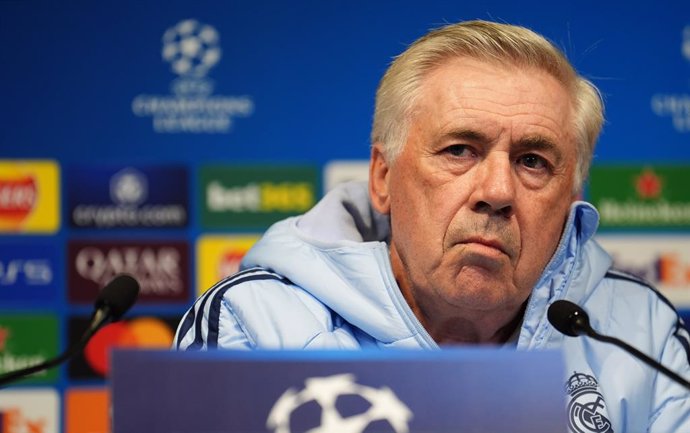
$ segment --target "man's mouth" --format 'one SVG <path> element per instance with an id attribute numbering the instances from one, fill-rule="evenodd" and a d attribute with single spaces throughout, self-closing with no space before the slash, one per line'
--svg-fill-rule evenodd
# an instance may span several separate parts
<path id="1" fill-rule="evenodd" d="M 460 242 L 460 244 L 476 244 L 494 249 L 512 258 L 512 256 L 509 252 L 504 243 L 499 240 L 494 238 L 476 237 L 470 237 Z"/>

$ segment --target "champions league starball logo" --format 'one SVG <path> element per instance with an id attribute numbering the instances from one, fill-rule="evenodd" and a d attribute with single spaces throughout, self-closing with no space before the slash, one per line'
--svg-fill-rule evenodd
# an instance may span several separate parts
<path id="1" fill-rule="evenodd" d="M 219 45 L 219 32 L 210 25 L 201 23 L 193 19 L 187 19 L 168 29 L 164 34 L 162 39 L 163 43 L 162 54 L 163 59 L 170 63 L 172 71 L 177 74 L 183 76 L 203 77 L 214 66 L 218 63 L 221 57 L 221 49 Z"/>
<path id="2" fill-rule="evenodd" d="M 608 415 L 605 402 L 602 396 L 598 390 L 598 382 L 593 376 L 581 373 L 574 373 L 568 380 L 566 384 L 566 391 L 571 397 L 567 410 L 570 428 L 573 433 L 614 433 L 610 422 L 606 415 Z"/>
<path id="3" fill-rule="evenodd" d="M 132 111 L 137 117 L 152 117 L 154 131 L 161 133 L 230 133 L 235 118 L 250 116 L 254 110 L 253 100 L 248 96 L 231 96 L 214 94 L 215 82 L 208 77 L 209 72 L 220 63 L 222 57 L 221 34 L 214 26 L 189 18 L 181 21 L 165 30 L 161 39 L 162 44 L 160 55 L 163 61 L 169 64 L 170 71 L 177 76 L 170 84 L 171 95 L 140 94 L 132 102 Z"/>
<path id="4" fill-rule="evenodd" d="M 353 374 L 342 374 L 328 377 L 319 377 L 306 379 L 304 389 L 298 391 L 293 388 L 287 390 L 275 403 L 268 416 L 267 427 L 275 433 L 294 433 L 299 430 L 309 433 L 363 433 L 369 425 L 376 422 L 379 428 L 375 431 L 397 433 L 409 433 L 408 421 L 413 417 L 408 407 L 400 401 L 390 388 L 384 387 L 378 389 L 356 383 Z M 320 412 L 307 428 L 294 426 L 294 414 L 308 405 L 315 406 Z M 349 396 L 361 398 L 368 405 L 363 411 L 347 416 L 342 414 L 340 400 Z"/>

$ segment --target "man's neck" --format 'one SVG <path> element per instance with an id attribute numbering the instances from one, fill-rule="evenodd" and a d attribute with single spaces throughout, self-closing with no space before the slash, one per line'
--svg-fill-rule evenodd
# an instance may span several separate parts
<path id="1" fill-rule="evenodd" d="M 480 311 L 452 311 L 443 313 L 441 308 L 435 308 L 431 305 L 421 305 L 404 286 L 400 286 L 404 297 L 415 315 L 432 338 L 439 344 L 503 344 L 508 341 L 522 323 L 527 301 L 516 308 L 492 312 Z"/>
<path id="2" fill-rule="evenodd" d="M 409 307 L 432 338 L 439 344 L 503 344 L 511 338 L 522 322 L 527 302 L 497 305 L 487 308 L 476 307 L 472 308 L 468 305 L 451 303 L 439 296 L 433 296 L 434 290 L 415 290 L 415 286 L 398 255 L 396 249 L 391 246 L 391 263 L 397 284 Z"/>
<path id="3" fill-rule="evenodd" d="M 450 344 L 494 344 L 498 345 L 506 343 L 515 333 L 522 322 L 524 314 L 524 307 L 512 318 L 502 324 L 498 324 L 486 317 L 482 320 L 477 321 L 457 317 L 435 322 L 420 317 L 420 321 L 431 336 L 439 345 Z"/>

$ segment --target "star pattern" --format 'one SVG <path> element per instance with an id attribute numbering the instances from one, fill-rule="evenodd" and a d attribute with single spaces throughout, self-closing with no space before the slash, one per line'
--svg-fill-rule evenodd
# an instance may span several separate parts
<path id="1" fill-rule="evenodd" d="M 644 199 L 653 199 L 657 198 L 661 195 L 663 183 L 659 176 L 650 169 L 645 169 L 640 175 L 636 177 L 635 184 L 636 189 L 639 196 Z"/>

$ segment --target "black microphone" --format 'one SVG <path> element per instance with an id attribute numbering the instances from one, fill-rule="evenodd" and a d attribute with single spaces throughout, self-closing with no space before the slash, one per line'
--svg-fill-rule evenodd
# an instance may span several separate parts
<path id="1" fill-rule="evenodd" d="M 560 332 L 568 336 L 574 337 L 585 335 L 599 341 L 613 344 L 621 348 L 635 357 L 684 387 L 690 390 L 690 383 L 677 374 L 632 346 L 619 339 L 597 333 L 590 325 L 588 314 L 581 307 L 574 303 L 566 300 L 557 300 L 548 308 L 547 317 L 550 323 Z"/>
<path id="2" fill-rule="evenodd" d="M 139 284 L 131 275 L 121 274 L 115 277 L 101 290 L 96 302 L 89 326 L 78 342 L 57 357 L 36 365 L 0 375 L 0 387 L 4 386 L 31 374 L 54 367 L 70 358 L 85 347 L 89 340 L 100 328 L 109 323 L 119 320 L 122 316 L 136 301 L 139 291 Z"/>

